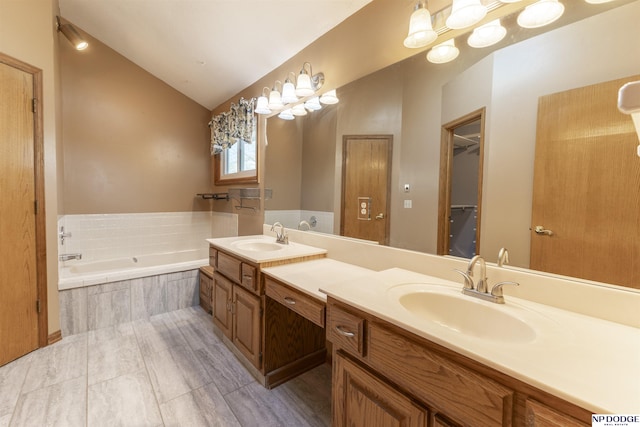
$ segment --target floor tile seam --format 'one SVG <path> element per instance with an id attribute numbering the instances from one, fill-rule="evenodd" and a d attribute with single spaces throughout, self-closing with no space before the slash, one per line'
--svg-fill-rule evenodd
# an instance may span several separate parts
<path id="1" fill-rule="evenodd" d="M 144 352 L 143 352 L 140 344 L 140 340 L 136 331 L 136 328 L 132 326 L 134 331 L 134 334 L 138 348 L 142 357 L 142 362 L 144 367 L 144 371 L 147 379 L 151 388 L 154 400 L 157 406 L 158 413 L 159 413 L 162 424 L 164 426 L 166 425 L 164 417 L 162 413 L 160 403 L 156 392 L 153 385 L 149 371 L 149 367 L 148 367 L 146 358 Z"/>

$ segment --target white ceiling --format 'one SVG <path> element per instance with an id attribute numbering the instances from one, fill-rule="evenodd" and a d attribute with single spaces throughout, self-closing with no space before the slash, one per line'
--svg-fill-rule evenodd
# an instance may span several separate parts
<path id="1" fill-rule="evenodd" d="M 195 101 L 209 109 L 216 107 L 281 64 L 372 0 L 60 0 L 61 16 Z"/>

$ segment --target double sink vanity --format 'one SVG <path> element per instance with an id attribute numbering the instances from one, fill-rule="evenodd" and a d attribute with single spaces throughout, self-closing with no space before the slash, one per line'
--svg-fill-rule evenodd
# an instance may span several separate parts
<path id="1" fill-rule="evenodd" d="M 215 330 L 253 376 L 269 389 L 331 359 L 333 425 L 385 426 L 389 425 L 424 426 L 583 426 L 590 425 L 592 413 L 640 413 L 640 337 L 637 328 L 506 295 L 504 305 L 462 294 L 463 283 L 399 268 L 372 269 L 352 263 L 354 247 L 366 258 L 369 251 L 388 250 L 364 243 L 349 242 L 346 248 L 340 238 L 331 237 L 319 247 L 293 241 L 280 243 L 271 235 L 209 239 L 212 280 L 206 281 Z M 465 287 L 474 286 L 472 277 L 465 277 Z"/>

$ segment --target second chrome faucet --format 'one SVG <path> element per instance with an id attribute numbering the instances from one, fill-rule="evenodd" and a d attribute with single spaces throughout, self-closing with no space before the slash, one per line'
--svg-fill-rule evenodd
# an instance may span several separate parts
<path id="1" fill-rule="evenodd" d="M 500 282 L 492 286 L 490 290 L 486 273 L 486 265 L 485 260 L 479 255 L 475 255 L 469 262 L 466 272 L 456 269 L 455 271 L 463 276 L 464 282 L 462 293 L 471 296 L 495 303 L 505 304 L 502 287 L 506 285 L 520 286 L 517 282 L 509 281 Z M 480 264 L 480 276 L 477 283 L 473 282 L 475 265 Z"/>

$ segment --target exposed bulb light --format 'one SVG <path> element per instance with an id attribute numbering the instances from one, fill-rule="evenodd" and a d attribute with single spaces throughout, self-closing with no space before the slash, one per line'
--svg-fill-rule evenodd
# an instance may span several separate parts
<path id="1" fill-rule="evenodd" d="M 476 48 L 484 48 L 495 44 L 502 40 L 506 35 L 507 31 L 505 27 L 502 26 L 499 19 L 497 19 L 474 29 L 471 35 L 469 36 L 468 41 L 469 46 Z"/>
<path id="2" fill-rule="evenodd" d="M 454 38 L 444 42 L 433 47 L 427 54 L 427 59 L 428 61 L 436 64 L 440 64 L 449 62 L 455 59 L 459 54 L 459 49 L 455 45 Z"/>
<path id="3" fill-rule="evenodd" d="M 83 50 L 87 48 L 89 44 L 82 37 L 78 32 L 74 26 L 69 23 L 62 24 L 59 17 L 56 17 L 57 23 L 57 28 L 74 47 L 77 50 Z"/>
<path id="4" fill-rule="evenodd" d="M 316 111 L 321 109 L 322 107 L 319 102 L 319 98 L 317 97 L 313 97 L 305 102 L 304 105 L 305 108 L 310 111 Z"/>
<path id="5" fill-rule="evenodd" d="M 291 109 L 284 109 L 280 114 L 279 112 L 278 117 L 284 120 L 292 120 L 295 118 L 293 114 Z"/>
<path id="6" fill-rule="evenodd" d="M 268 108 L 274 111 L 278 111 L 284 108 L 284 104 L 283 104 L 281 95 L 277 88 L 277 84 L 282 82 L 276 81 L 269 95 Z"/>
<path id="7" fill-rule="evenodd" d="M 295 116 L 304 116 L 308 114 L 306 108 L 305 110 L 304 104 L 296 104 L 291 110 L 292 114 Z"/>
<path id="8" fill-rule="evenodd" d="M 322 95 L 319 99 L 320 103 L 328 105 L 336 104 L 340 101 L 337 97 L 336 91 L 335 89 L 327 92 Z"/>
<path id="9" fill-rule="evenodd" d="M 298 101 L 298 97 L 296 96 L 296 92 L 295 87 L 291 80 L 287 77 L 283 86 L 282 91 L 282 100 L 283 104 L 287 104 L 294 103 Z M 289 73 L 294 75 L 294 81 L 295 77 L 294 73 Z"/>
<path id="10" fill-rule="evenodd" d="M 437 33 L 433 30 L 430 13 L 426 6 L 420 3 L 416 3 L 415 9 L 410 18 L 409 29 L 408 35 L 404 41 L 404 46 L 408 48 L 418 48 L 423 47 L 433 42 L 437 37 Z"/>
<path id="11" fill-rule="evenodd" d="M 446 26 L 451 29 L 461 29 L 469 27 L 481 21 L 487 15 L 487 7 L 481 4 L 480 0 L 453 0 L 450 16 L 446 20 Z"/>
<path id="12" fill-rule="evenodd" d="M 256 107 L 254 111 L 258 114 L 271 114 L 272 110 L 268 108 L 269 101 L 266 94 L 269 90 L 269 88 L 265 87 L 262 94 L 257 100 Z"/>
<path id="13" fill-rule="evenodd" d="M 539 0 L 539 1 L 528 6 L 518 15 L 517 24 L 524 28 L 538 28 L 549 24 L 560 18 L 564 12 L 564 5 L 557 0 Z"/>

